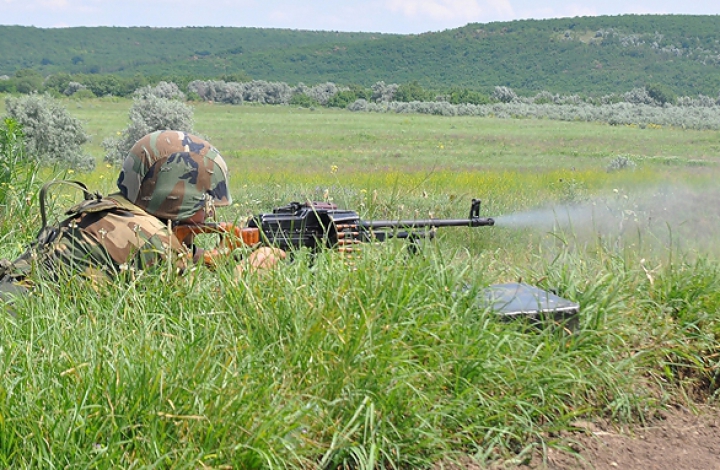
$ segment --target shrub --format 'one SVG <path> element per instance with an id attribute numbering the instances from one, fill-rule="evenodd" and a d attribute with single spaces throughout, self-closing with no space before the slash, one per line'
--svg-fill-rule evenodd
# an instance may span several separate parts
<path id="1" fill-rule="evenodd" d="M 648 95 L 654 100 L 661 105 L 663 105 L 667 103 L 672 104 L 676 103 L 677 97 L 669 88 L 664 85 L 655 83 L 656 84 L 650 84 L 646 86 L 646 90 Z"/>
<path id="2" fill-rule="evenodd" d="M 684 107 L 667 105 L 662 107 L 654 105 L 634 104 L 623 102 L 613 104 L 593 105 L 588 103 L 568 104 L 541 104 L 527 103 L 519 99 L 511 103 L 497 103 L 489 105 L 481 105 L 465 104 L 455 105 L 446 102 L 426 103 L 415 102 L 409 103 L 374 103 L 359 99 L 346 108 L 351 111 L 372 112 L 421 113 L 466 116 L 491 116 L 504 119 L 517 118 L 549 119 L 567 121 L 604 122 L 613 125 L 636 125 L 646 128 L 655 128 L 659 126 L 669 126 L 681 128 L 704 129 L 720 129 L 720 106 L 700 106 Z"/>
<path id="3" fill-rule="evenodd" d="M 243 95 L 243 100 L 251 102 L 255 102 L 263 104 L 288 104 L 292 96 L 292 90 L 290 86 L 283 82 L 270 82 L 259 80 L 252 81 L 240 84 Z"/>
<path id="4" fill-rule="evenodd" d="M 540 93 L 536 94 L 532 101 L 535 104 L 554 104 L 559 97 L 555 94 L 545 91 L 541 91 Z"/>
<path id="5" fill-rule="evenodd" d="M 40 162 L 44 163 L 68 165 L 74 168 L 82 170 L 90 170 L 94 168 L 95 162 L 92 157 L 83 153 L 81 146 L 87 142 L 89 137 L 85 132 L 80 121 L 70 115 L 67 110 L 56 100 L 48 95 L 31 94 L 26 96 L 15 98 L 9 97 L 5 100 L 8 116 L 14 119 L 22 128 L 24 133 L 27 152 Z"/>
<path id="6" fill-rule="evenodd" d="M 10 77 L 6 75 L 0 75 L 0 93 L 15 93 L 16 91 L 15 84 L 14 80 L 10 79 Z"/>
<path id="7" fill-rule="evenodd" d="M 175 83 L 162 81 L 153 87 L 149 85 L 136 89 L 133 95 L 142 98 L 146 98 L 150 96 L 167 99 L 176 99 L 184 101 L 186 98 L 184 94 Z"/>
<path id="8" fill-rule="evenodd" d="M 472 104 L 476 105 L 487 104 L 491 102 L 488 96 L 482 93 L 470 90 L 464 89 L 456 89 L 451 91 L 449 96 L 448 101 L 453 104 Z"/>
<path id="9" fill-rule="evenodd" d="M 82 82 L 97 96 L 99 97 L 111 95 L 122 96 L 126 96 L 121 90 L 121 83 L 118 77 L 112 75 L 108 75 L 90 74 L 92 75 L 85 76 Z"/>
<path id="10" fill-rule="evenodd" d="M 48 76 L 44 78 L 43 85 L 45 91 L 50 92 L 56 92 L 59 94 L 64 94 L 65 90 L 67 89 L 71 82 L 77 83 L 70 74 L 64 73 L 57 73 Z"/>
<path id="11" fill-rule="evenodd" d="M 202 101 L 202 99 L 197 93 L 190 91 L 186 94 L 186 97 L 187 101 L 191 101 L 196 102 Z"/>
<path id="12" fill-rule="evenodd" d="M 196 95 L 201 99 L 205 101 L 213 101 L 211 102 L 221 101 L 226 92 L 226 81 L 208 81 L 196 80 L 189 83 L 187 87 L 189 93 Z"/>
<path id="13" fill-rule="evenodd" d="M 348 90 L 344 90 L 337 93 L 330 98 L 327 103 L 327 107 L 345 108 L 358 99 L 357 95 L 352 91 Z"/>
<path id="14" fill-rule="evenodd" d="M 395 101 L 404 102 L 410 102 L 417 101 L 421 102 L 433 100 L 433 95 L 427 91 L 416 81 L 412 81 L 412 82 L 400 85 L 399 85 L 394 97 Z"/>
<path id="15" fill-rule="evenodd" d="M 580 105 L 588 101 L 577 95 L 561 95 L 563 96 L 558 96 L 556 100 L 555 99 L 555 104 L 574 105 Z"/>
<path id="16" fill-rule="evenodd" d="M 78 82 L 72 81 L 70 81 L 64 89 L 63 94 L 67 96 L 71 96 L 78 92 L 82 90 L 87 90 L 86 86 Z"/>
<path id="17" fill-rule="evenodd" d="M 313 98 L 305 94 L 294 94 L 290 100 L 289 104 L 295 106 L 307 108 L 311 108 L 319 106 L 319 102 Z"/>
<path id="18" fill-rule="evenodd" d="M 628 156 L 619 155 L 614 158 L 609 164 L 606 169 L 607 172 L 611 172 L 618 171 L 622 170 L 635 169 L 636 165 L 634 161 Z"/>
<path id="19" fill-rule="evenodd" d="M 414 102 L 405 103 L 395 102 L 391 105 L 393 110 L 398 113 L 415 113 L 448 116 L 454 116 L 458 114 L 458 107 L 446 102 L 432 102 L 412 101 Z"/>
<path id="20" fill-rule="evenodd" d="M 711 97 L 700 94 L 697 98 L 687 97 L 680 97 L 676 99 L 676 105 L 680 107 L 713 107 L 717 105 L 716 101 L 711 98 Z"/>
<path id="21" fill-rule="evenodd" d="M 623 96 L 619 95 L 615 93 L 610 93 L 612 94 L 602 96 L 599 100 L 599 104 L 606 105 L 616 104 L 622 102 L 623 102 Z"/>
<path id="22" fill-rule="evenodd" d="M 252 80 L 250 76 L 244 72 L 240 71 L 241 72 L 236 72 L 232 73 L 224 74 L 219 77 L 219 79 L 228 82 L 234 82 L 239 83 L 248 82 Z M 239 46 L 234 48 L 236 50 L 241 49 L 243 47 Z"/>
<path id="23" fill-rule="evenodd" d="M 259 80 L 241 83 L 236 82 L 214 81 L 206 81 L 196 80 L 188 84 L 188 92 L 194 96 L 198 96 L 202 100 L 233 104 L 241 104 L 245 102 L 255 102 L 263 104 L 288 104 L 293 94 L 293 90 L 290 86 L 283 82 L 268 82 Z"/>
<path id="24" fill-rule="evenodd" d="M 86 99 L 95 98 L 95 97 L 94 93 L 89 89 L 86 88 L 79 90 L 72 94 L 72 98 L 77 99 Z"/>
<path id="25" fill-rule="evenodd" d="M 25 94 L 40 91 L 43 87 L 43 76 L 37 71 L 30 69 L 25 69 L 15 72 L 15 87 L 17 92 Z"/>
<path id="26" fill-rule="evenodd" d="M 307 95 L 316 100 L 323 105 L 328 105 L 329 100 L 334 96 L 341 90 L 338 86 L 331 82 L 326 82 L 326 83 L 313 86 L 308 90 L 306 92 Z"/>
<path id="27" fill-rule="evenodd" d="M 350 84 L 347 90 L 352 92 L 356 95 L 357 99 L 370 99 L 372 96 L 372 90 L 364 87 L 362 85 L 354 84 Z"/>
<path id="28" fill-rule="evenodd" d="M 628 92 L 624 93 L 623 97 L 625 102 L 633 104 L 645 104 L 652 105 L 656 103 L 652 96 L 648 93 L 647 89 L 643 87 L 644 88 L 636 88 Z"/>
<path id="29" fill-rule="evenodd" d="M 136 97 L 129 113 L 130 125 L 122 131 L 118 139 L 105 139 L 101 144 L 106 151 L 105 160 L 112 163 L 121 164 L 124 160 L 128 152 L 135 142 L 147 134 L 157 130 L 176 130 L 192 133 L 194 125 L 193 114 L 193 109 L 184 103 L 173 99 L 160 98 L 151 94 L 144 98 Z"/>
<path id="30" fill-rule="evenodd" d="M 347 108 L 350 111 L 359 112 L 364 111 L 368 111 L 368 103 L 366 99 L 361 98 L 359 99 L 358 99 L 354 102 L 348 105 Z"/>
<path id="31" fill-rule="evenodd" d="M 514 101 L 518 99 L 517 95 L 510 87 L 502 86 L 496 86 L 493 91 L 492 98 L 497 101 L 505 103 L 509 103 Z"/>
<path id="32" fill-rule="evenodd" d="M 384 102 L 391 102 L 394 100 L 394 96 L 400 86 L 396 84 L 388 84 L 386 85 L 384 81 L 380 81 L 371 86 L 372 91 L 371 100 L 377 103 Z"/>
<path id="33" fill-rule="evenodd" d="M 298 85 L 293 88 L 292 89 L 292 94 L 294 95 L 299 94 L 303 94 L 307 95 L 310 89 L 310 87 L 306 86 L 303 82 L 299 82 Z"/>

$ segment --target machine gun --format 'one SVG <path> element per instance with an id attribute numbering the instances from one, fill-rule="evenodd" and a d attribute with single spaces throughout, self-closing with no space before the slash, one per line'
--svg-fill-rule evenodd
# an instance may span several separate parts
<path id="1" fill-rule="evenodd" d="M 434 219 L 393 221 L 389 220 L 367 221 L 361 220 L 356 211 L 339 209 L 334 204 L 313 202 L 303 203 L 296 202 L 274 209 L 272 213 L 264 214 L 251 218 L 248 223 L 248 227 L 260 229 L 270 244 L 285 250 L 306 247 L 314 251 L 323 247 L 336 248 L 342 251 L 353 251 L 355 245 L 366 242 L 382 242 L 393 238 L 406 239 L 414 243 L 420 240 L 434 238 L 437 228 L 454 226 L 477 227 L 494 225 L 494 219 L 480 217 L 480 200 L 473 198 L 468 219 Z"/>
<path id="2" fill-rule="evenodd" d="M 274 209 L 271 213 L 260 214 L 249 218 L 244 228 L 225 223 L 214 224 L 188 225 L 180 224 L 175 227 L 176 236 L 183 242 L 190 234 L 209 233 L 219 233 L 221 237 L 220 246 L 225 247 L 225 251 L 245 245 L 265 244 L 288 251 L 305 247 L 315 252 L 323 248 L 335 248 L 342 252 L 354 252 L 359 244 L 369 242 L 381 242 L 391 239 L 406 239 L 411 242 L 411 250 L 415 250 L 419 241 L 434 238 L 438 227 L 477 227 L 494 225 L 494 219 L 480 216 L 481 200 L 472 199 L 469 217 L 464 219 L 385 220 L 365 221 L 360 218 L 357 212 L 338 208 L 335 204 L 321 202 L 291 203 Z"/>

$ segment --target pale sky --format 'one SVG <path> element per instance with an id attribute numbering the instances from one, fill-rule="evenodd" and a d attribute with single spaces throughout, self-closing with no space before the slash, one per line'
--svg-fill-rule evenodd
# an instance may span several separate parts
<path id="1" fill-rule="evenodd" d="M 417 33 L 455 28 L 474 22 L 483 23 L 518 19 L 631 14 L 685 14 L 720 15 L 720 0 L 599 0 L 589 1 L 555 0 L 345 0 L 341 1 L 313 0 L 0 0 L 0 24 L 43 27 L 98 26 L 152 26 L 159 27 L 216 26 L 279 28 L 354 32 Z"/>

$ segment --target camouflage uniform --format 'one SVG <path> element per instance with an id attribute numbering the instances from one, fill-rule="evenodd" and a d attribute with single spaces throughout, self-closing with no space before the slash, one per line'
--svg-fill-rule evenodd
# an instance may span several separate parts
<path id="1" fill-rule="evenodd" d="M 180 270 L 184 269 L 192 255 L 191 250 L 178 241 L 171 229 L 171 223 L 189 218 L 202 208 L 209 212 L 212 206 L 229 205 L 231 200 L 227 187 L 227 166 L 217 150 L 204 140 L 186 133 L 174 131 L 158 131 L 141 138 L 129 152 L 117 182 L 119 193 L 84 201 L 67 211 L 68 217 L 57 227 L 45 227 L 31 246 L 21 257 L 11 263 L 4 260 L 0 265 L 0 294 L 22 292 L 28 285 L 28 276 L 35 271 L 44 278 L 56 279 L 60 272 L 80 273 L 94 279 L 112 277 L 124 269 L 145 269 L 168 259 Z"/>

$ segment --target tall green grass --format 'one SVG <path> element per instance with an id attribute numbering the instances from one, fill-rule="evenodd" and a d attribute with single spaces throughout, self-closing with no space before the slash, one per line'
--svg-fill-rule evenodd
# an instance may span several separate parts
<path id="1" fill-rule="evenodd" d="M 581 303 L 580 326 L 576 332 L 501 321 L 476 303 L 480 287 L 494 281 L 489 259 L 453 264 L 438 246 L 426 246 L 421 256 L 407 257 L 400 246 L 387 245 L 366 250 L 350 264 L 334 252 L 311 259 L 300 253 L 294 262 L 262 277 L 250 273 L 236 280 L 225 267 L 213 275 L 201 269 L 181 278 L 169 278 L 162 273 L 143 273 L 89 295 L 81 280 L 69 279 L 59 287 L 45 286 L 17 306 L 18 316 L 2 323 L 0 426 L 0 460 L 5 466 L 140 467 L 146 466 L 264 468 L 428 466 L 444 458 L 469 454 L 482 461 L 564 444 L 553 437 L 579 417 L 601 416 L 626 421 L 650 418 L 658 406 L 680 399 L 678 392 L 705 399 L 717 391 L 717 344 L 718 270 L 705 259 L 689 263 L 679 258 L 666 268 L 653 267 L 653 273 L 599 244 L 593 257 L 564 249 L 552 260 L 537 259 L 533 266 L 516 267 L 516 274 Z"/>
<path id="2" fill-rule="evenodd" d="M 432 133 L 470 124 L 431 116 L 405 124 L 400 117 L 363 116 L 260 108 L 207 108 L 198 113 L 203 123 L 218 123 L 216 141 L 232 163 L 234 206 L 224 209 L 220 217 L 233 220 L 294 200 L 329 199 L 368 218 L 466 217 L 471 196 L 484 198 L 483 215 L 504 216 L 540 211 L 542 224 L 472 229 L 448 228 L 410 257 L 404 243 L 369 244 L 352 260 L 330 251 L 313 256 L 303 251 L 271 273 L 235 276 L 231 262 L 212 272 L 200 267 L 179 277 L 166 270 L 127 273 L 123 280 L 94 287 L 73 277 L 52 285 L 42 282 L 0 326 L 0 466 L 18 468 L 419 468 L 454 459 L 524 459 L 533 451 L 569 445 L 559 437 L 577 418 L 636 422 L 652 418 L 660 407 L 673 403 L 717 402 L 720 278 L 716 254 L 706 248 L 720 225 L 711 207 L 716 196 L 714 166 L 696 167 L 682 162 L 703 152 L 706 135 L 663 130 L 655 134 L 679 155 L 672 167 L 638 158 L 637 169 L 607 173 L 605 160 L 583 152 L 574 169 L 563 159 L 522 167 L 523 152 L 531 152 L 534 129 L 486 120 L 473 121 L 507 140 L 519 135 L 519 151 L 505 167 L 500 159 L 461 167 L 458 162 L 475 160 L 467 147 L 458 161 L 443 157 L 392 164 L 353 157 L 359 139 L 376 139 L 372 146 L 393 155 L 414 139 L 429 152 Z M 487 284 L 520 281 L 551 290 L 581 305 L 577 330 L 503 321 L 477 302 Z M 532 123 L 547 132 L 579 134 L 592 128 L 611 154 L 625 153 L 646 130 L 622 130 L 577 124 Z M 82 178 L 94 189 L 111 192 L 117 170 L 103 166 Z M 586 208 L 591 216 L 560 224 L 563 208 Z M 96 108 L 80 107 L 96 127 L 106 103 L 94 101 Z M 16 241 L 6 214 L 2 231 L 8 243 Z M 384 130 L 359 137 L 357 126 Z M 232 133 L 239 121 L 247 125 L 241 136 Z M 461 147 L 450 134 L 443 145 Z"/>
<path id="3" fill-rule="evenodd" d="M 39 166 L 38 162 L 26 153 L 25 148 L 23 131 L 16 121 L 6 117 L 0 125 L 0 236 L 4 246 L 25 242 L 33 229 L 32 225 L 36 220 L 32 208 L 37 202 L 37 194 L 40 182 L 38 178 Z M 8 235 L 15 235 L 19 240 L 11 240 Z"/>

